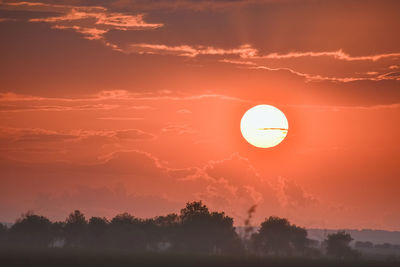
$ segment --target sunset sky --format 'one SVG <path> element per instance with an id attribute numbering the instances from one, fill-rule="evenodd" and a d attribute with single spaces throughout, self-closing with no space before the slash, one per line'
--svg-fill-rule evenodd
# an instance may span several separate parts
<path id="1" fill-rule="evenodd" d="M 297 225 L 316 228 L 363 228 L 400 230 L 400 15 L 400 1 L 376 0 L 335 1 L 311 0 L 221 0 L 217 1 L 173 0 L 75 0 L 22 2 L 0 1 L 0 222 L 12 222 L 28 209 L 55 220 L 63 220 L 73 209 L 79 209 L 89 216 L 97 215 L 109 218 L 126 211 L 138 217 L 150 217 L 179 211 L 187 201 L 202 200 L 213 210 L 222 210 L 234 218 L 236 225 L 243 225 L 247 209 L 257 204 L 253 225 L 271 215 L 285 217 Z M 258 104 L 273 105 L 285 113 L 289 123 L 287 138 L 276 147 L 264 149 L 251 146 L 240 134 L 240 120 L 246 110 Z"/>

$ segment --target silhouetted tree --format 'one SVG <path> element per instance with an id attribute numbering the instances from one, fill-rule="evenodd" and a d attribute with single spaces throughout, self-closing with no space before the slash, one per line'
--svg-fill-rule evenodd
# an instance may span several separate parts
<path id="1" fill-rule="evenodd" d="M 291 225 L 288 219 L 271 216 L 263 222 L 258 232 L 252 236 L 252 237 L 256 251 L 270 253 L 277 255 L 289 255 L 295 252 L 304 253 L 308 241 L 307 236 L 307 232 L 304 228 L 298 227 L 295 225 Z"/>
<path id="2" fill-rule="evenodd" d="M 66 223 L 64 222 L 55 222 L 51 224 L 53 225 L 52 226 L 53 240 L 50 246 L 53 247 L 62 246 L 60 247 L 64 246 L 65 242 L 65 229 Z"/>
<path id="3" fill-rule="evenodd" d="M 357 256 L 357 252 L 352 249 L 349 244 L 353 239 L 350 234 L 345 232 L 346 231 L 338 231 L 337 233 L 329 234 L 327 240 L 326 239 L 327 249 L 327 254 L 338 258 L 353 258 Z"/>
<path id="4" fill-rule="evenodd" d="M 178 236 L 174 245 L 176 249 L 202 253 L 217 253 L 228 252 L 240 249 L 240 241 L 233 225 L 233 219 L 227 216 L 223 213 L 214 212 L 210 213 L 207 207 L 200 201 L 188 203 L 185 208 L 181 210 L 180 217 L 180 226 L 178 232 Z"/>
<path id="5" fill-rule="evenodd" d="M 0 223 L 0 247 L 4 247 L 6 245 L 6 241 L 7 231 L 8 230 L 6 226 Z"/>
<path id="6" fill-rule="evenodd" d="M 291 225 L 291 235 L 290 242 L 292 246 L 293 246 L 295 250 L 301 253 L 304 253 L 306 249 L 308 244 L 311 243 L 309 239 L 307 237 L 307 230 L 301 227 L 299 227 L 295 225 Z"/>
<path id="7" fill-rule="evenodd" d="M 173 213 L 174 214 L 169 214 L 165 216 L 159 216 L 154 219 L 153 222 L 155 229 L 157 237 L 155 246 L 161 245 L 165 250 L 167 246 L 168 247 L 172 246 L 177 243 L 178 243 L 178 235 L 180 224 L 180 218 L 177 214 Z"/>
<path id="8" fill-rule="evenodd" d="M 142 221 L 138 219 L 127 213 L 123 213 L 114 217 L 111 221 L 110 226 L 110 230 L 111 242 L 114 247 L 121 248 L 126 248 L 138 250 L 145 249 L 146 243 L 145 233 L 142 227 Z"/>
<path id="9" fill-rule="evenodd" d="M 66 246 L 71 247 L 82 247 L 86 238 L 87 222 L 87 221 L 83 213 L 82 213 L 78 210 L 76 210 L 70 214 L 66 219 L 65 230 L 65 240 Z"/>
<path id="10" fill-rule="evenodd" d="M 88 224 L 87 231 L 87 236 L 86 245 L 90 247 L 97 248 L 103 248 L 108 246 L 108 229 L 109 223 L 107 219 L 106 218 L 96 217 L 91 217 Z"/>
<path id="11" fill-rule="evenodd" d="M 52 223 L 45 217 L 41 216 L 29 212 L 25 214 L 13 224 L 9 231 L 10 235 L 10 240 L 13 245 L 21 247 L 34 247 L 38 248 L 43 247 L 48 247 L 53 239 Z"/>

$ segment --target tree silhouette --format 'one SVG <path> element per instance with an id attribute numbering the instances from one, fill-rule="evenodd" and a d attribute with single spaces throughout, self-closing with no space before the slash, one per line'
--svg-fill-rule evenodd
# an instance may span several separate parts
<path id="1" fill-rule="evenodd" d="M 165 216 L 160 216 L 156 217 L 153 221 L 155 234 L 156 235 L 155 248 L 159 246 L 164 247 L 162 248 L 173 246 L 176 250 L 176 245 L 178 242 L 179 237 L 178 236 L 180 225 L 180 218 L 177 214 L 173 213 L 174 214 L 169 214 Z"/>
<path id="2" fill-rule="evenodd" d="M 140 250 L 145 249 L 146 242 L 146 238 L 145 233 L 142 227 L 142 221 L 134 217 L 128 213 L 123 213 L 116 216 L 111 220 L 110 227 L 111 244 L 115 247 L 119 248 Z"/>
<path id="3" fill-rule="evenodd" d="M 0 224 L 0 245 L 19 247 L 49 247 L 98 248 L 126 249 L 136 251 L 143 251 L 147 250 L 184 252 L 206 254 L 224 254 L 241 253 L 245 251 L 243 242 L 239 237 L 233 225 L 233 219 L 222 212 L 211 212 L 201 201 L 187 202 L 185 207 L 177 214 L 170 214 L 149 219 L 143 219 L 137 218 L 126 212 L 117 215 L 109 221 L 103 217 L 92 217 L 87 221 L 84 214 L 77 210 L 69 214 L 64 222 L 50 222 L 47 218 L 29 213 L 24 214 L 10 229 Z M 310 241 L 307 237 L 307 231 L 303 228 L 291 224 L 287 219 L 276 217 L 270 217 L 261 224 L 260 230 L 247 240 L 250 249 L 253 243 L 256 252 L 278 255 L 291 255 L 295 254 L 312 255 L 317 255 L 309 246 Z M 338 257 L 348 257 L 355 254 L 348 245 L 351 240 L 350 235 L 341 232 L 329 236 L 326 242 L 328 246 L 328 254 Z M 246 226 L 248 226 L 255 207 L 251 207 Z"/>
<path id="4" fill-rule="evenodd" d="M 350 234 L 345 232 L 346 231 L 338 231 L 337 233 L 329 234 L 327 240 L 326 239 L 327 249 L 327 254 L 338 258 L 353 258 L 357 256 L 357 252 L 352 249 L 349 244 L 353 239 Z"/>
<path id="5" fill-rule="evenodd" d="M 33 214 L 32 212 L 28 212 L 15 222 L 10 229 L 10 239 L 11 243 L 15 246 L 22 247 L 48 247 L 53 239 L 52 223 L 45 217 Z"/>
<path id="6" fill-rule="evenodd" d="M 258 232 L 252 236 L 255 247 L 256 250 L 263 253 L 268 253 L 278 255 L 288 255 L 297 252 L 304 253 L 307 243 L 307 232 L 304 228 L 298 227 L 295 225 L 291 225 L 288 219 L 271 216 L 263 222 Z"/>
<path id="7" fill-rule="evenodd" d="M 86 236 L 87 224 L 88 224 L 86 219 L 83 213 L 82 213 L 78 210 L 76 210 L 70 214 L 66 219 L 65 230 L 65 240 L 66 246 L 71 247 L 80 247 L 84 246 L 84 244 Z"/>
<path id="8" fill-rule="evenodd" d="M 107 219 L 106 218 L 96 217 L 91 217 L 88 224 L 87 229 L 86 245 L 89 247 L 98 248 L 104 248 L 108 246 L 108 229 L 109 223 Z"/>
<path id="9" fill-rule="evenodd" d="M 0 247 L 4 247 L 6 244 L 7 230 L 8 230 L 6 226 L 0 223 Z"/>
<path id="10" fill-rule="evenodd" d="M 53 239 L 51 244 L 50 245 L 51 247 L 62 246 L 64 245 L 65 237 L 65 229 L 66 223 L 64 222 L 53 222 L 51 228 L 52 226 Z"/>
<path id="11" fill-rule="evenodd" d="M 293 246 L 295 250 L 301 253 L 304 253 L 307 247 L 307 246 L 310 242 L 310 241 L 307 237 L 307 230 L 301 227 L 295 226 L 297 225 L 291 225 L 291 238 L 290 242 L 292 246 Z"/>
<path id="12" fill-rule="evenodd" d="M 181 250 L 187 250 L 202 253 L 217 253 L 228 252 L 240 248 L 238 236 L 233 225 L 233 219 L 227 216 L 223 213 L 214 212 L 210 213 L 207 207 L 200 201 L 188 203 L 185 208 L 181 210 L 180 215 L 181 224 L 178 233 L 177 243 L 174 245 Z"/>

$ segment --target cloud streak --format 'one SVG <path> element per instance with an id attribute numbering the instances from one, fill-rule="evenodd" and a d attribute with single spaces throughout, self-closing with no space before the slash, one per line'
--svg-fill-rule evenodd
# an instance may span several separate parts
<path id="1" fill-rule="evenodd" d="M 260 65 L 257 63 L 247 60 L 243 61 L 239 60 L 234 60 L 224 59 L 219 61 L 220 62 L 242 66 L 242 68 L 257 70 L 263 70 L 276 72 L 277 71 L 283 71 L 288 72 L 297 76 L 304 78 L 307 82 L 314 81 L 323 81 L 340 82 L 345 83 L 359 81 L 371 81 L 394 80 L 400 80 L 400 76 L 399 72 L 393 72 L 381 74 L 375 72 L 371 73 L 367 73 L 367 77 L 339 77 L 327 76 L 315 74 L 311 74 L 303 72 L 297 71 L 294 69 L 287 67 L 269 67 L 264 65 Z"/>
<path id="2" fill-rule="evenodd" d="M 133 53 L 146 54 L 151 54 L 172 55 L 188 57 L 195 57 L 203 55 L 223 56 L 230 55 L 236 55 L 245 58 L 256 56 L 257 50 L 247 43 L 236 48 L 226 49 L 208 46 L 193 46 L 185 45 L 173 46 L 169 46 L 161 44 L 152 44 L 140 43 L 138 44 L 130 44 L 127 52 Z"/>
<path id="3" fill-rule="evenodd" d="M 137 140 L 152 139 L 156 137 L 154 135 L 138 129 L 113 130 L 113 131 L 78 130 L 60 131 L 51 130 L 38 128 L 9 128 L 0 128 L 0 138 L 3 140 L 7 140 L 11 142 L 17 142 L 19 143 L 24 142 L 28 143 L 35 142 L 55 142 L 76 141 L 93 137 L 104 137 L 116 140 Z"/>
<path id="4" fill-rule="evenodd" d="M 291 59 L 295 58 L 314 57 L 331 57 L 338 60 L 351 61 L 376 61 L 387 58 L 400 58 L 400 53 L 390 53 L 380 54 L 361 56 L 352 56 L 346 53 L 342 50 L 336 50 L 338 51 L 316 52 L 291 52 L 282 54 L 280 53 L 272 53 L 256 57 L 254 58 L 267 59 Z"/>
<path id="5" fill-rule="evenodd" d="M 218 99 L 227 101 L 248 102 L 247 100 L 227 95 L 210 93 L 206 94 L 202 94 L 184 95 L 176 93 L 166 92 L 161 91 L 157 92 L 146 92 L 142 93 L 130 92 L 126 90 L 103 90 L 98 93 L 90 95 L 84 98 L 69 98 L 45 97 L 21 94 L 17 94 L 12 92 L 0 93 L 0 104 L 9 105 L 19 103 L 26 105 L 30 102 L 33 103 L 53 102 L 68 103 L 91 102 L 114 101 L 163 101 L 167 100 L 176 101 L 198 101 L 210 99 Z M 151 110 L 152 107 L 140 105 L 133 105 L 130 102 L 127 109 L 138 110 Z M 122 106 L 123 102 L 119 102 L 119 106 Z"/>
<path id="6" fill-rule="evenodd" d="M 152 30 L 165 26 L 161 23 L 149 23 L 145 21 L 144 14 L 128 14 L 109 11 L 107 8 L 99 6 L 84 6 L 62 5 L 42 3 L 24 2 L 16 2 L 12 3 L 3 3 L 0 8 L 15 10 L 24 10 L 40 12 L 54 12 L 61 15 L 42 18 L 34 18 L 27 20 L 30 22 L 40 22 L 49 23 L 53 29 L 65 30 L 70 29 L 83 35 L 85 39 L 94 40 L 99 40 L 103 41 L 105 45 L 110 47 L 115 50 L 122 51 L 116 44 L 110 42 L 105 38 L 105 34 L 111 30 L 119 30 L 123 31 L 136 30 Z"/>
<path id="7" fill-rule="evenodd" d="M 57 105 L 0 105 L 0 112 L 16 112 L 49 111 L 55 112 L 70 111 L 84 111 L 107 110 L 117 109 L 120 105 L 103 104 L 90 104 L 86 105 L 65 106 Z"/>

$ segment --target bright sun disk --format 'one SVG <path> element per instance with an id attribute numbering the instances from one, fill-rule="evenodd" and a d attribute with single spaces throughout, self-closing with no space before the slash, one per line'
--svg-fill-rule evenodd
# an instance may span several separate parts
<path id="1" fill-rule="evenodd" d="M 281 143 L 286 136 L 288 132 L 288 122 L 286 117 L 282 111 L 275 107 L 270 105 L 257 105 L 246 111 L 241 120 L 240 128 L 243 136 L 247 142 L 256 147 L 262 148 L 266 148 L 273 147 Z"/>

